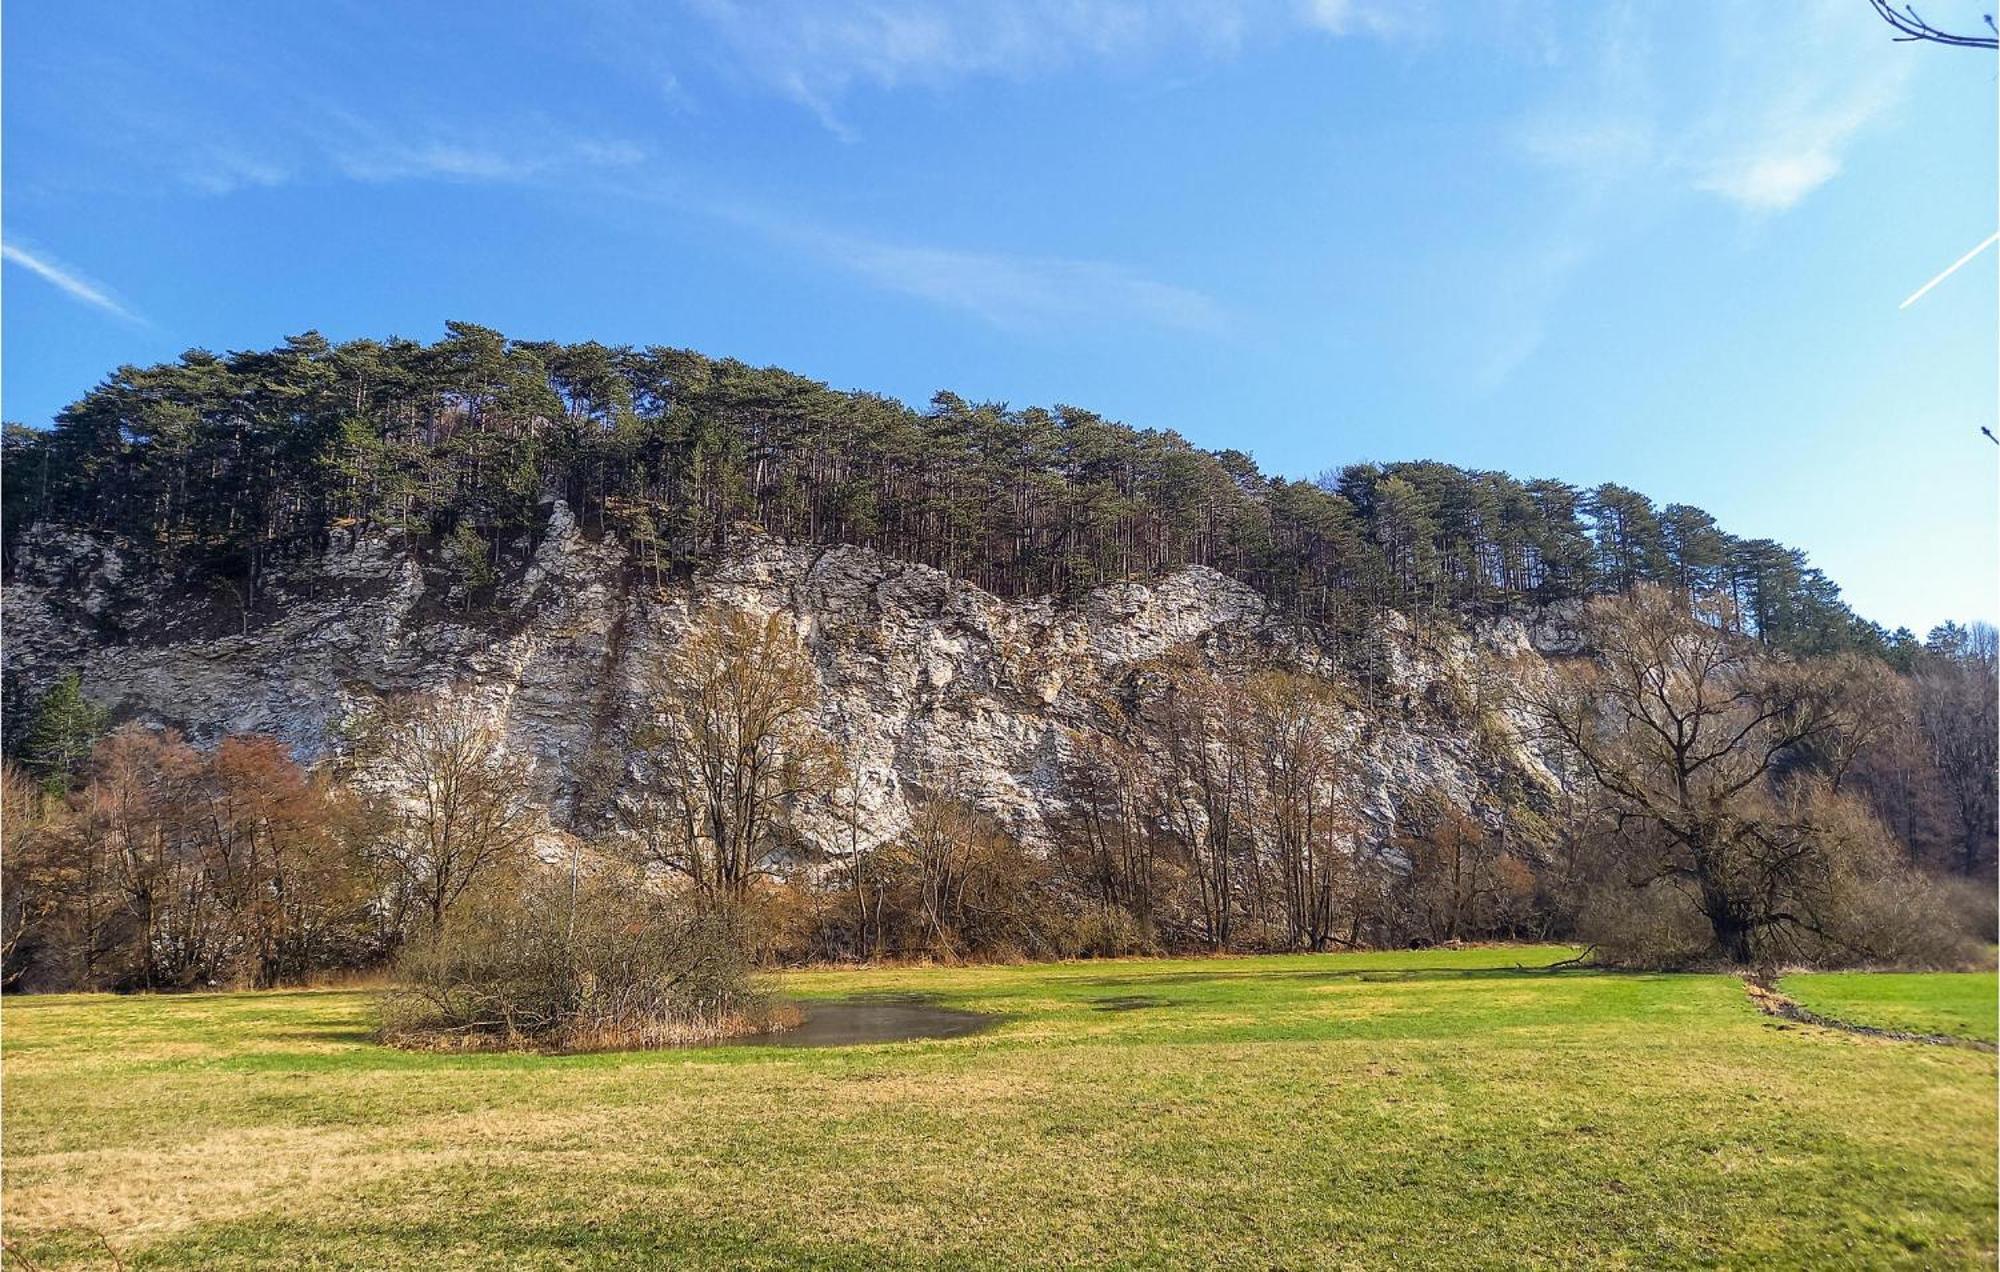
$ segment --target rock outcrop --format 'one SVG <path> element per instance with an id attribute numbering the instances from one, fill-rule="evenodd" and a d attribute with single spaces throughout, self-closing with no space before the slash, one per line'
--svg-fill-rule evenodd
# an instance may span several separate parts
<path id="1" fill-rule="evenodd" d="M 1179 654 L 1230 666 L 1291 666 L 1347 684 L 1355 706 L 1347 744 L 1356 760 L 1358 797 L 1371 820 L 1387 826 L 1401 800 L 1418 787 L 1440 787 L 1464 805 L 1491 808 L 1499 784 L 1547 786 L 1549 775 L 1513 726 L 1494 688 L 1500 678 L 1536 673 L 1543 652 L 1564 652 L 1573 635 L 1558 616 L 1488 619 L 1466 630 L 1429 628 L 1390 612 L 1358 642 L 1335 650 L 1273 618 L 1252 588 L 1206 567 L 1099 588 L 1080 600 L 1003 599 L 942 573 L 856 548 L 802 548 L 752 536 L 693 577 L 657 586 L 617 542 L 589 537 L 557 503 L 532 555 L 485 603 L 471 606 L 439 565 L 382 537 L 358 536 L 266 577 L 257 596 L 184 589 L 138 567 L 134 556 L 88 534 L 39 528 L 30 532 L 5 599 L 5 667 L 20 702 L 68 670 L 81 671 L 86 692 L 122 718 L 169 724 L 201 742 L 235 731 L 277 734 L 308 759 L 340 746 L 344 725 L 382 695 L 411 691 L 471 696 L 503 724 L 512 745 L 532 757 L 553 818 L 586 834 L 609 807 L 600 785 L 620 772 L 621 745 L 637 719 L 639 675 L 686 633 L 691 614 L 714 604 L 791 614 L 811 650 L 822 682 L 825 724 L 852 758 L 871 832 L 889 834 L 903 823 L 912 791 L 950 789 L 995 816 L 1030 842 L 1045 842 L 1064 803 L 1061 763 L 1078 732 L 1107 727 L 1103 701 L 1132 701 L 1148 661 Z"/>

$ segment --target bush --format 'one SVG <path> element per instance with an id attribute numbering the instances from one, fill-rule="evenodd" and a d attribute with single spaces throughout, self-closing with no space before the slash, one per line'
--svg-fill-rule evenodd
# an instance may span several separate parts
<path id="1" fill-rule="evenodd" d="M 1721 962 L 1709 923 L 1690 902 L 1666 884 L 1657 883 L 1639 889 L 1614 881 L 1601 881 L 1587 891 L 1578 905 L 1577 930 L 1579 939 L 1595 948 L 1592 961 L 1611 966 L 1669 970 L 1681 970 Z"/>
<path id="2" fill-rule="evenodd" d="M 1061 956 L 1065 952 L 1062 929 L 1066 922 L 1048 862 L 1028 852 L 992 820 L 956 799 L 937 797 L 915 802 L 911 822 L 902 835 L 866 851 L 853 878 L 866 881 L 857 910 L 866 913 L 870 931 L 863 947 L 880 953 L 955 961 L 965 958 L 994 961 Z M 847 925 L 847 915 L 838 907 L 822 911 L 836 932 Z"/>
<path id="3" fill-rule="evenodd" d="M 1937 969 L 1953 969 L 1980 965 L 1981 940 L 1990 942 L 1992 890 L 1961 879 L 1939 879 L 1899 863 L 1888 863 L 1850 880 L 1844 900 L 1822 938 L 1805 942 L 1798 962 L 1815 966 L 1859 966 Z"/>
<path id="4" fill-rule="evenodd" d="M 771 1018 L 768 1002 L 752 985 L 749 954 L 737 916 L 659 891 L 636 870 L 611 868 L 572 879 L 568 871 L 541 871 L 519 893 L 471 899 L 437 930 L 420 935 L 397 961 L 382 1011 L 382 1036 L 396 1045 L 476 1049 L 586 1050 L 655 1047 L 706 1040 L 765 1027 Z"/>
<path id="5" fill-rule="evenodd" d="M 1061 953 L 1066 957 L 1118 957 L 1158 952 L 1157 947 L 1130 912 L 1121 907 L 1091 906 L 1076 915 L 1067 928 Z"/>
<path id="6" fill-rule="evenodd" d="M 1853 801 L 1823 800 L 1810 809 L 1812 834 L 1800 854 L 1807 867 L 1792 874 L 1782 922 L 1775 919 L 1753 932 L 1755 963 L 1763 967 L 1851 967 L 1954 968 L 1976 964 L 1981 942 L 1993 940 L 1993 891 L 1962 880 L 1939 879 L 1907 863 L 1900 847 L 1872 815 Z M 1596 960 L 1611 965 L 1679 971 L 1729 962 L 1698 902 L 1691 884 L 1662 879 L 1634 888 L 1613 854 L 1600 851 L 1581 878 L 1577 923 L 1578 937 L 1596 946 Z"/>

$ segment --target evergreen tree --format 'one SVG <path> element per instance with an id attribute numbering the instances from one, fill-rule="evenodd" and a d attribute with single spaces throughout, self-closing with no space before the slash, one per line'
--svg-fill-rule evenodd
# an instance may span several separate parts
<path id="1" fill-rule="evenodd" d="M 1419 610 L 1571 600 L 1655 581 L 1692 598 L 1717 590 L 1732 597 L 1748 631 L 1786 651 L 1887 650 L 1889 637 L 1854 617 L 1829 581 L 1792 548 L 1730 539 L 1702 512 L 1608 483 L 1591 491 L 1428 461 L 1351 465 L 1308 485 L 1268 477 L 1241 451 L 1204 451 L 1171 432 L 1135 429 L 1072 407 L 1015 409 L 939 393 L 923 413 L 876 394 L 846 393 L 783 371 L 671 349 L 513 341 L 486 327 L 451 322 L 442 341 L 330 342 L 310 331 L 269 350 L 215 354 L 196 349 L 157 367 L 121 367 L 42 432 L 10 427 L 5 438 L 5 567 L 12 572 L 33 525 L 55 523 L 123 536 L 160 568 L 223 584 L 251 615 L 269 566 L 365 532 L 447 544 L 441 559 L 475 590 L 490 585 L 503 561 L 532 552 L 546 507 L 561 498 L 585 528 L 618 536 L 653 578 L 712 556 L 749 528 L 799 543 L 856 543 L 946 570 L 1002 594 L 1079 593 L 1102 583 L 1200 563 L 1254 584 L 1291 620 L 1351 628 L 1380 604 Z"/>
<path id="2" fill-rule="evenodd" d="M 108 713 L 83 696 L 80 674 L 73 671 L 59 678 L 38 700 L 23 745 L 23 766 L 40 778 L 46 790 L 56 794 L 65 793 L 82 772 L 99 737 L 103 734 Z"/>
<path id="3" fill-rule="evenodd" d="M 469 521 L 459 521 L 447 541 L 447 553 L 454 569 L 467 592 L 466 604 L 469 609 L 472 595 L 489 587 L 496 581 L 497 574 L 488 559 L 488 544 Z"/>

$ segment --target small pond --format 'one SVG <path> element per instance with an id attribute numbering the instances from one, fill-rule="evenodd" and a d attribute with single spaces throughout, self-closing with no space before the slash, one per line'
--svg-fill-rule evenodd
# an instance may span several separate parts
<path id="1" fill-rule="evenodd" d="M 956 1037 L 978 1033 L 999 1023 L 999 1016 L 946 1007 L 924 999 L 902 996 L 797 1001 L 793 1005 L 803 1012 L 803 1020 L 787 1030 L 739 1036 L 717 1044 L 794 1047 L 824 1047 Z"/>

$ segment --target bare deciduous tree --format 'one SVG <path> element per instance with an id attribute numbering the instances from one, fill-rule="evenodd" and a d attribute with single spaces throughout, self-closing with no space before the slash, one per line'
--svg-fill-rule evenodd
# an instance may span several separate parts
<path id="1" fill-rule="evenodd" d="M 219 963 L 227 942 L 227 914 L 209 887 L 205 870 L 192 841 L 192 791 L 201 778 L 201 757 L 176 733 L 128 725 L 107 736 L 94 751 L 91 763 L 93 779 L 86 792 L 80 830 L 104 847 L 85 855 L 109 865 L 110 892 L 129 923 L 133 968 L 124 975 L 147 988 L 173 987 L 206 977 Z"/>
<path id="2" fill-rule="evenodd" d="M 1233 938 L 1242 884 L 1240 859 L 1250 850 L 1250 793 L 1252 750 L 1250 719 L 1242 693 L 1196 663 L 1165 667 L 1164 690 L 1156 706 L 1162 765 L 1159 802 L 1163 822 L 1187 853 L 1194 890 L 1198 938 L 1213 949 L 1227 949 Z"/>
<path id="3" fill-rule="evenodd" d="M 1065 862 L 1079 886 L 1107 911 L 1121 910 L 1129 914 L 1141 940 L 1151 941 L 1156 933 L 1161 845 L 1153 814 L 1157 782 L 1136 747 L 1113 736 L 1097 733 L 1077 733 L 1063 774 L 1072 809 L 1063 843 Z"/>
<path id="4" fill-rule="evenodd" d="M 386 783 L 388 827 L 380 848 L 413 907 L 432 932 L 442 931 L 445 914 L 484 876 L 520 861 L 531 851 L 539 825 L 530 766 L 507 750 L 499 730 L 471 702 L 439 695 L 391 703 L 367 748 L 370 761 Z"/>
<path id="5" fill-rule="evenodd" d="M 1959 835 L 1959 869 L 1969 876 L 1993 860 L 1996 817 L 1996 784 L 2000 778 L 2000 686 L 1996 686 L 1996 636 L 1994 628 L 1980 623 L 1969 628 L 1947 628 L 1933 634 L 1932 646 L 1920 657 L 1915 679 L 1917 721 L 1940 783 L 1957 816 Z"/>
<path id="6" fill-rule="evenodd" d="M 1741 639 L 1689 616 L 1680 599 L 1660 588 L 1642 587 L 1625 597 L 1592 602 L 1584 621 L 1593 658 L 1574 663 L 1548 684 L 1524 690 L 1521 703 L 1545 737 L 1571 754 L 1602 799 L 1629 883 L 1636 888 L 1664 885 L 1681 893 L 1710 925 L 1717 950 L 1736 963 L 1751 963 L 1769 933 L 1823 928 L 1818 906 L 1834 845 L 1825 824 L 1830 797 L 1791 769 L 1847 721 L 1838 681 L 1823 670 L 1764 659 Z"/>
<path id="7" fill-rule="evenodd" d="M 740 901 L 756 881 L 767 876 L 793 839 L 794 815 L 804 802 L 829 795 L 841 786 L 841 757 L 818 723 L 818 678 L 804 645 L 782 615 L 758 617 L 732 610 L 701 614 L 684 640 L 647 680 L 649 720 L 634 739 L 640 760 L 639 791 L 621 806 L 621 816 L 645 860 L 684 875 L 709 900 Z"/>
<path id="8" fill-rule="evenodd" d="M 1331 943 L 1342 918 L 1351 912 L 1355 823 L 1343 791 L 1349 772 L 1340 747 L 1343 709 L 1327 682 L 1287 672 L 1269 672 L 1253 678 L 1248 687 L 1261 790 L 1261 807 L 1291 945 L 1322 951 Z"/>
<path id="9" fill-rule="evenodd" d="M 1418 935 L 1432 942 L 1451 942 L 1517 921 L 1533 894 L 1533 875 L 1521 858 L 1507 851 L 1503 836 L 1440 793 L 1432 790 L 1413 804 L 1411 823 L 1394 841 L 1408 863 L 1400 888 L 1406 916 Z"/>
<path id="10" fill-rule="evenodd" d="M 315 968 L 336 963 L 358 929 L 376 879 L 372 878 L 353 830 L 352 803 L 333 789 L 326 773 L 310 774 L 293 761 L 287 748 L 276 738 L 255 735 L 226 737 L 209 759 L 198 791 L 195 830 L 212 884 L 235 919 L 238 977 L 262 987 L 301 980 Z"/>
<path id="11" fill-rule="evenodd" d="M 12 987 L 23 969 L 23 956 L 42 937 L 45 923 L 60 911 L 64 899 L 55 825 L 62 803 L 10 761 L 0 771 L 0 987 Z"/>
<path id="12" fill-rule="evenodd" d="M 1868 0 L 1873 8 L 1898 34 L 1892 38 L 1900 42 L 1930 42 L 1949 46 L 1992 49 L 2000 46 L 2000 34 L 1979 35 L 1948 31 L 1935 26 L 1921 16 L 1912 4 L 1895 5 L 1891 0 Z M 1995 31 L 1994 17 L 1986 13 L 1982 18 L 1991 33 Z"/>
<path id="13" fill-rule="evenodd" d="M 912 799 L 910 823 L 901 834 L 878 848 L 879 870 L 890 898 L 891 926 L 902 928 L 899 948 L 952 959 L 971 953 L 998 954 L 1036 951 L 1048 901 L 1040 886 L 1047 874 L 1044 864 L 1030 857 L 999 825 L 953 794 L 931 794 Z"/>

